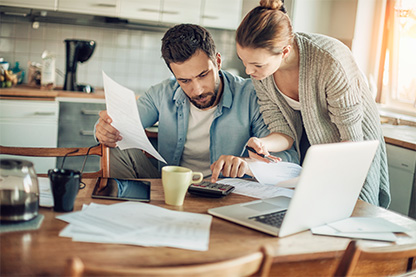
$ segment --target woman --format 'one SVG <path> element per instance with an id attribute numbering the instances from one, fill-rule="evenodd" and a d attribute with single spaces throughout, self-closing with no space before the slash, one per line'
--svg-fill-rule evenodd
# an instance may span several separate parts
<path id="1" fill-rule="evenodd" d="M 286 14 L 281 0 L 261 0 L 259 6 L 250 11 L 241 23 L 236 33 L 237 53 L 246 68 L 246 73 L 251 76 L 258 96 L 264 120 L 272 133 L 266 138 L 251 138 L 247 144 L 260 153 L 268 155 L 270 151 L 276 152 L 288 149 L 295 143 L 301 162 L 309 145 L 350 141 L 379 140 L 380 144 L 359 198 L 373 204 L 388 208 L 390 197 L 386 152 L 377 109 L 365 79 L 361 73 L 349 49 L 339 41 L 323 35 L 299 33 L 293 33 L 290 20 Z"/>

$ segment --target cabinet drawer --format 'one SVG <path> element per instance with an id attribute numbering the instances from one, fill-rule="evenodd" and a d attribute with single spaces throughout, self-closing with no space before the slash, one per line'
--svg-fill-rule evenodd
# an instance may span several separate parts
<path id="1" fill-rule="evenodd" d="M 93 130 L 94 130 L 92 125 L 89 129 L 85 129 L 81 127 L 76 123 L 68 123 L 64 124 L 60 124 L 58 134 L 58 147 L 87 147 L 93 145 L 97 143 L 94 138 Z"/>
<path id="2" fill-rule="evenodd" d="M 389 144 L 386 144 L 387 155 L 388 157 L 388 162 L 389 166 L 395 167 L 404 170 L 411 172 L 409 173 L 414 173 L 415 171 L 416 159 L 416 151 L 414 151 L 393 145 Z"/>
<path id="3" fill-rule="evenodd" d="M 60 102 L 60 110 L 59 121 L 60 125 L 64 125 L 68 124 L 75 123 L 81 128 L 86 129 L 93 129 L 95 123 L 99 117 L 99 112 L 106 109 L 105 104 L 95 103 L 82 103 L 64 102 Z"/>
<path id="4" fill-rule="evenodd" d="M 7 119 L 18 120 L 27 120 L 39 122 L 51 122 L 56 124 L 58 120 L 58 113 L 59 107 L 57 102 L 51 101 L 37 101 L 15 100 L 0 100 L 0 118 L 2 121 Z"/>

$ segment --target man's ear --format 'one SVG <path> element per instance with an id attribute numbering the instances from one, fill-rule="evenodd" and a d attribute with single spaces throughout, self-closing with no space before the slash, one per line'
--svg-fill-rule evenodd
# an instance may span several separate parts
<path id="1" fill-rule="evenodd" d="M 216 54 L 216 57 L 217 67 L 219 71 L 221 68 L 222 62 L 221 55 L 218 51 Z"/>

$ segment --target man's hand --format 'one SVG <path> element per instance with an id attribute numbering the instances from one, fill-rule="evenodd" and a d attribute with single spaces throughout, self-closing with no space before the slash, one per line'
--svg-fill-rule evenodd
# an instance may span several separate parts
<path id="1" fill-rule="evenodd" d="M 108 116 L 107 111 L 104 110 L 99 113 L 100 118 L 98 123 L 96 126 L 96 131 L 95 135 L 99 142 L 109 147 L 116 147 L 116 142 L 121 140 L 122 138 L 120 135 L 119 131 L 111 125 L 112 119 Z"/>
<path id="2" fill-rule="evenodd" d="M 224 177 L 230 177 L 234 178 L 238 177 L 242 178 L 245 174 L 252 175 L 252 174 L 247 163 L 243 158 L 230 155 L 221 155 L 219 159 L 211 165 L 212 176 L 211 177 L 211 182 L 215 183 L 218 179 L 221 172 Z"/>

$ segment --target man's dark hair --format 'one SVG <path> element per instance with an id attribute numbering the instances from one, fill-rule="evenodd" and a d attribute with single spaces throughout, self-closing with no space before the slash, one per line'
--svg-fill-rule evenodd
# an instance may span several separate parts
<path id="1" fill-rule="evenodd" d="M 216 49 L 215 44 L 211 35 L 206 29 L 200 26 L 192 24 L 180 24 L 171 28 L 167 31 L 162 39 L 162 48 L 161 46 L 162 57 L 170 69 L 170 63 L 179 63 L 184 62 L 190 58 L 197 50 L 201 50 L 206 53 L 208 57 L 212 60 L 215 65 L 216 61 Z"/>

